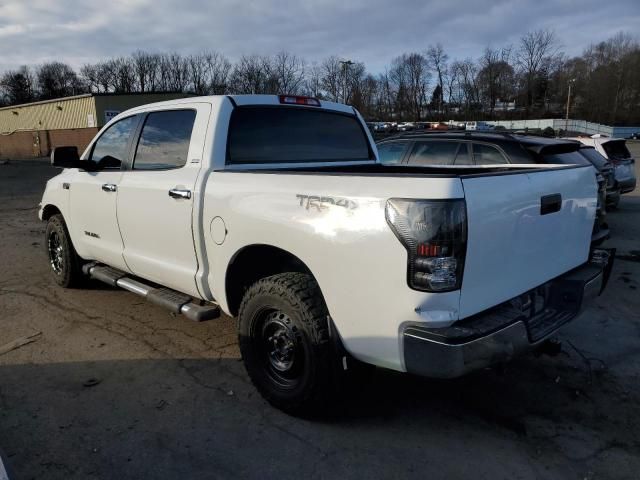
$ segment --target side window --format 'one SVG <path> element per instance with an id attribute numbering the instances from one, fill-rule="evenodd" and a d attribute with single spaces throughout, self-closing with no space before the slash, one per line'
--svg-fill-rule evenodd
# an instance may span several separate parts
<path id="1" fill-rule="evenodd" d="M 474 161 L 476 165 L 489 165 L 504 164 L 509 163 L 502 154 L 499 150 L 492 146 L 481 144 L 473 143 L 473 153 Z"/>
<path id="2" fill-rule="evenodd" d="M 409 158 L 409 165 L 452 165 L 454 161 L 460 143 L 453 141 L 424 141 L 422 142 L 416 142 Z"/>
<path id="3" fill-rule="evenodd" d="M 101 169 L 109 168 L 120 169 L 122 162 L 126 161 L 127 150 L 131 136 L 137 124 L 138 120 L 138 116 L 131 116 L 118 121 L 109 127 L 98 139 L 95 143 L 89 160 L 100 165 Z"/>
<path id="4" fill-rule="evenodd" d="M 133 170 L 153 170 L 179 168 L 186 164 L 191 135 L 196 115 L 195 110 L 173 110 L 167 111 L 154 112 L 147 115 L 136 150 L 133 166 Z"/>
<path id="5" fill-rule="evenodd" d="M 389 142 L 377 146 L 380 162 L 384 164 L 390 164 L 392 165 L 399 164 L 402 160 L 408 147 L 408 142 Z"/>
<path id="6" fill-rule="evenodd" d="M 456 156 L 454 164 L 457 165 L 474 165 L 469 151 L 469 143 L 461 143 Z"/>

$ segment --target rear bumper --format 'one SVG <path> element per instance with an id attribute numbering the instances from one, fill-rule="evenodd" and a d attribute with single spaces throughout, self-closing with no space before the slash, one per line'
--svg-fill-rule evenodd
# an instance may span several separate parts
<path id="1" fill-rule="evenodd" d="M 409 373 L 436 378 L 454 378 L 491 365 L 507 361 L 517 355 L 533 348 L 555 333 L 558 329 L 579 315 L 586 305 L 601 293 L 605 287 L 612 267 L 615 250 L 598 250 L 606 253 L 583 265 L 520 296 L 489 310 L 460 321 L 449 327 L 438 329 L 410 325 L 403 331 L 403 344 L 405 367 Z"/>

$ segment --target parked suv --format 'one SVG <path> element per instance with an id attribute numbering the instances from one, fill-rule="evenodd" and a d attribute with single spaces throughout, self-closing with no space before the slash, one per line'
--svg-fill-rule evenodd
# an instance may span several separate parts
<path id="1" fill-rule="evenodd" d="M 581 155 L 591 162 L 598 172 L 603 176 L 606 181 L 606 206 L 617 207 L 620 199 L 621 191 L 620 186 L 617 182 L 615 176 L 615 169 L 613 165 L 593 147 L 581 144 L 579 151 Z"/>
<path id="2" fill-rule="evenodd" d="M 604 137 L 595 135 L 591 137 L 577 137 L 573 139 L 585 145 L 594 147 L 596 151 L 605 157 L 614 165 L 616 181 L 620 187 L 622 194 L 631 192 L 636 188 L 635 160 L 626 146 L 625 139 Z"/>

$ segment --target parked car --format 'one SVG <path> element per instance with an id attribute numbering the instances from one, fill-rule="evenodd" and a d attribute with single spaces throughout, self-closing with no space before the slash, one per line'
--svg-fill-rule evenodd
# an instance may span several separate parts
<path id="1" fill-rule="evenodd" d="M 493 125 L 486 122 L 480 121 L 469 121 L 465 123 L 465 129 L 471 131 L 486 131 L 493 130 L 494 126 Z"/>
<path id="2" fill-rule="evenodd" d="M 63 288 L 81 284 L 87 276 L 126 289 L 192 320 L 211 319 L 224 312 L 237 318 L 239 347 L 248 375 L 266 400 L 292 414 L 316 414 L 342 398 L 368 364 L 431 377 L 452 378 L 509 359 L 540 344 L 580 313 L 582 307 L 605 287 L 613 258 L 608 250 L 591 248 L 590 237 L 596 210 L 596 184 L 591 167 L 504 164 L 464 170 L 449 167 L 434 169 L 382 165 L 361 116 L 352 107 L 301 96 L 242 95 L 189 98 L 141 106 L 121 113 L 100 130 L 80 157 L 75 147 L 54 148 L 51 164 L 66 169 L 47 182 L 38 215 L 46 223 L 45 244 L 52 279 Z M 468 149 L 468 156 L 503 155 L 489 143 L 477 142 L 484 147 Z M 543 153 L 548 145 L 528 144 L 533 153 Z"/>
<path id="3" fill-rule="evenodd" d="M 412 122 L 402 122 L 404 123 L 399 123 L 397 126 L 397 130 L 402 132 L 415 130 L 414 129 L 416 125 Z"/>
<path id="4" fill-rule="evenodd" d="M 612 164 L 593 147 L 580 143 L 579 153 L 593 164 L 593 165 L 606 180 L 606 189 L 605 202 L 608 207 L 616 208 L 620 200 L 620 187 L 615 178 L 615 170 Z"/>
<path id="5" fill-rule="evenodd" d="M 590 137 L 575 137 L 574 139 L 586 145 L 594 147 L 596 151 L 608 159 L 615 169 L 615 177 L 621 190 L 622 194 L 632 192 L 636 186 L 635 161 L 631 154 L 626 146 L 626 141 L 623 139 L 606 137 L 598 135 L 594 135 Z"/>
<path id="6" fill-rule="evenodd" d="M 636 140 L 640 139 L 640 132 L 635 132 L 630 135 L 629 139 Z"/>
<path id="7" fill-rule="evenodd" d="M 377 143 L 379 157 L 381 162 L 387 164 L 422 165 L 456 167 L 494 165 L 523 164 L 540 163 L 589 166 L 597 174 L 591 162 L 578 153 L 580 143 L 569 140 L 560 140 L 541 137 L 488 132 L 451 132 L 447 133 L 431 133 L 400 135 L 385 139 Z M 609 236 L 609 229 L 605 221 L 606 203 L 606 181 L 601 175 L 598 184 L 598 205 L 592 233 L 592 243 L 599 244 Z"/>

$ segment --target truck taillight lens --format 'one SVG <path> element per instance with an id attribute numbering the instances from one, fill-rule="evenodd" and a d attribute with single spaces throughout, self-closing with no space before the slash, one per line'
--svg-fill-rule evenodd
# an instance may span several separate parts
<path id="1" fill-rule="evenodd" d="M 281 104 L 287 104 L 302 105 L 320 107 L 321 105 L 319 100 L 315 98 L 303 96 L 283 95 L 279 95 L 279 100 Z"/>
<path id="2" fill-rule="evenodd" d="M 407 278 L 409 286 L 414 289 L 423 291 L 438 292 L 457 290 L 461 285 L 466 251 L 467 225 L 465 201 L 461 199 L 451 200 L 429 200 L 389 199 L 386 206 L 386 215 L 387 221 L 398 238 L 407 250 L 408 256 Z"/>

